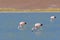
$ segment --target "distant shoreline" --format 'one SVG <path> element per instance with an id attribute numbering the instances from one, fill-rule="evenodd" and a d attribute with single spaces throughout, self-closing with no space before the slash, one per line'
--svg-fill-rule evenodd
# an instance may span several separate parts
<path id="1" fill-rule="evenodd" d="M 42 9 L 28 9 L 24 10 L 20 9 L 20 10 L 13 8 L 0 8 L 0 12 L 60 12 L 60 8 L 54 8 Z"/>
<path id="2" fill-rule="evenodd" d="M 60 12 L 0 12 L 1 13 L 60 13 Z"/>

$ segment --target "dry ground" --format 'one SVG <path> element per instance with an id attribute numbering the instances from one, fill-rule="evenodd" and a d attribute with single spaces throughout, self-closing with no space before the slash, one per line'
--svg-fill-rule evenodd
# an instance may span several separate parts
<path id="1" fill-rule="evenodd" d="M 0 8 L 11 8 L 24 9 L 42 9 L 50 7 L 53 5 L 56 7 L 59 7 L 60 9 L 60 0 L 0 0 Z"/>

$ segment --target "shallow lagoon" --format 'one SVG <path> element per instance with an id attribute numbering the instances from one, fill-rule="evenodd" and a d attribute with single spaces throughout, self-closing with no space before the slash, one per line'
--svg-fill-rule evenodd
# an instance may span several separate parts
<path id="1" fill-rule="evenodd" d="M 60 40 L 60 12 L 44 12 L 46 13 L 42 12 L 35 12 L 37 13 L 33 12 L 29 13 L 28 12 L 24 13 L 22 12 L 20 13 L 14 13 L 16 14 L 12 13 L 11 14 L 9 13 L 0 13 L 0 40 Z M 45 24 L 44 25 L 42 28 L 43 31 L 42 32 L 38 37 L 34 32 L 31 32 L 31 29 L 37 21 L 38 22 Z M 18 30 L 18 28 L 17 30 L 18 24 L 20 21 L 26 21 L 27 22 L 26 29 L 27 30 L 23 30 L 22 32 L 22 30 Z M 57 17 L 53 22 L 50 22 L 50 21 L 49 17 L 53 15 Z"/>

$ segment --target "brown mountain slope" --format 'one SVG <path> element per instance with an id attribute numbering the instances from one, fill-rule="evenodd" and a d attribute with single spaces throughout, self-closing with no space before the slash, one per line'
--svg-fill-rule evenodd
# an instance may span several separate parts
<path id="1" fill-rule="evenodd" d="M 0 8 L 11 8 L 24 9 L 42 9 L 47 8 L 52 6 L 55 7 L 53 6 L 58 7 L 60 8 L 60 0 L 0 0 Z"/>

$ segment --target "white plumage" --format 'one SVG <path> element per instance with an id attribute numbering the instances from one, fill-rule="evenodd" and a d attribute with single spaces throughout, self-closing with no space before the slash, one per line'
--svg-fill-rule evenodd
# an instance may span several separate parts
<path id="1" fill-rule="evenodd" d="M 51 21 L 55 20 L 56 16 L 51 16 L 50 18 L 50 22 Z"/>
<path id="2" fill-rule="evenodd" d="M 34 27 L 32 29 L 32 33 L 33 31 L 34 30 L 39 30 L 40 27 L 44 25 L 40 23 L 36 23 Z"/>
<path id="3" fill-rule="evenodd" d="M 24 25 L 28 23 L 21 21 L 23 22 L 19 22 L 18 29 L 23 29 Z"/>

